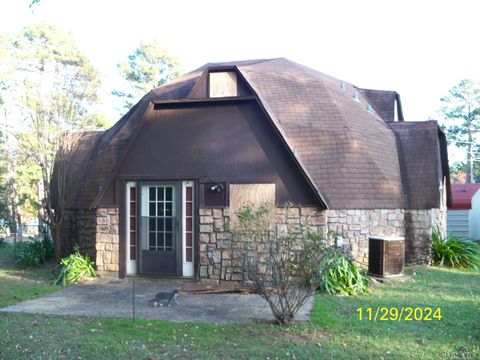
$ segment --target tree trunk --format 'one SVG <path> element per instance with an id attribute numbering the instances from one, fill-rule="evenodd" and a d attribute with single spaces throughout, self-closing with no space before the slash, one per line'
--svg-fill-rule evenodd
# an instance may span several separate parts
<path id="1" fill-rule="evenodd" d="M 472 134 L 471 129 L 468 129 L 468 134 L 467 155 L 467 173 L 466 182 L 468 183 L 472 183 L 474 182 L 473 169 L 473 150 L 474 146 Z"/>
<path id="2" fill-rule="evenodd" d="M 58 262 L 63 256 L 63 252 L 64 250 L 62 245 L 61 232 L 61 228 L 60 224 L 54 224 L 52 221 L 51 226 L 51 228 L 52 238 L 54 246 L 55 258 Z"/>
<path id="3" fill-rule="evenodd" d="M 22 218 L 21 216 L 17 211 L 16 215 L 17 219 L 16 220 L 16 241 L 23 241 L 23 233 Z"/>

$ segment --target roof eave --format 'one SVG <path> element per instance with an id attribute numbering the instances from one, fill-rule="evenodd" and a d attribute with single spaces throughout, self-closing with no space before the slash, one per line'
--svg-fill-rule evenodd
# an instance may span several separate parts
<path id="1" fill-rule="evenodd" d="M 198 104 L 207 103 L 230 102 L 237 102 L 257 100 L 257 96 L 242 96 L 240 97 L 226 97 L 204 98 L 190 98 L 182 99 L 154 100 L 150 102 L 155 106 L 161 107 L 163 105 L 172 105 L 179 104 L 177 105 L 186 104 Z"/>

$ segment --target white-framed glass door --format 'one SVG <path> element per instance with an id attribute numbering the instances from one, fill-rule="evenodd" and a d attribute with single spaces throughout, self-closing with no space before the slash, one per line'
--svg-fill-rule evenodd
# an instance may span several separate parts
<path id="1" fill-rule="evenodd" d="M 181 271 L 179 255 L 179 214 L 178 203 L 180 195 L 178 192 L 180 186 L 176 183 L 142 183 L 141 188 L 140 227 L 139 270 L 140 274 L 162 275 L 181 275 Z"/>
<path id="2" fill-rule="evenodd" d="M 126 275 L 133 275 L 141 273 L 148 274 L 180 275 L 186 277 L 194 277 L 195 247 L 195 204 L 194 181 L 184 181 L 176 183 L 138 183 L 130 180 L 126 184 L 126 194 L 125 198 L 126 206 L 125 217 L 126 229 L 125 234 L 126 252 Z M 174 265 L 178 258 L 178 266 Z M 178 269 L 175 274 L 174 268 Z"/>

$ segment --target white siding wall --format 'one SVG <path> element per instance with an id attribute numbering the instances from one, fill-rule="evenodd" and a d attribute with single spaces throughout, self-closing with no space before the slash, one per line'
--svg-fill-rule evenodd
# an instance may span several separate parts
<path id="1" fill-rule="evenodd" d="M 469 212 L 469 229 L 470 237 L 473 239 L 480 239 L 480 190 L 478 190 L 474 196 L 472 198 L 472 208 Z"/>
<path id="2" fill-rule="evenodd" d="M 447 231 L 452 234 L 458 236 L 465 237 L 469 237 L 469 210 L 448 210 L 447 215 Z"/>

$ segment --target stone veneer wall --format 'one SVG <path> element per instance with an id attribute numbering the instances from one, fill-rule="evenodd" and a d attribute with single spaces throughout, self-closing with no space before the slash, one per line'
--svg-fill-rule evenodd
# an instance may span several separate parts
<path id="1" fill-rule="evenodd" d="M 430 264 L 432 259 L 431 240 L 432 231 L 435 229 L 439 230 L 442 235 L 446 233 L 446 209 L 432 208 L 434 209 L 429 209 L 407 210 L 406 215 L 406 236 L 408 241 L 406 241 L 406 253 L 405 260 L 407 264 Z"/>
<path id="2" fill-rule="evenodd" d="M 95 248 L 96 224 L 96 210 L 71 210 L 67 213 L 70 220 L 70 234 L 69 239 L 65 239 L 64 243 L 67 244 L 66 249 L 68 254 L 72 252 L 75 245 L 78 245 L 81 253 L 86 255 L 95 260 L 96 252 Z M 67 254 L 63 254 L 64 257 Z"/>
<path id="3" fill-rule="evenodd" d="M 78 245 L 81 253 L 87 255 L 96 262 L 98 276 L 109 276 L 118 277 L 119 263 L 119 221 L 117 208 L 100 208 L 91 210 L 70 210 L 68 213 L 70 229 L 66 233 L 71 235 L 63 240 L 65 244 L 65 253 L 63 256 L 67 255 L 73 251 L 74 246 Z"/>
<path id="4" fill-rule="evenodd" d="M 277 233 L 286 233 L 290 226 L 301 223 L 308 223 L 313 230 L 342 236 L 345 252 L 361 263 L 368 264 L 368 235 L 385 235 L 406 236 L 406 264 L 427 264 L 431 262 L 431 233 L 433 228 L 438 227 L 443 233 L 446 225 L 446 209 L 431 209 L 409 210 L 400 209 L 352 210 L 329 210 L 323 211 L 313 207 L 276 208 Z M 117 277 L 119 268 L 119 217 L 117 208 L 100 208 L 95 210 L 71 210 L 68 215 L 70 219 L 70 237 L 66 240 L 67 247 L 70 251 L 78 243 L 81 252 L 95 259 L 99 275 Z M 239 257 L 243 251 L 251 248 L 248 243 L 234 242 L 231 233 L 226 230 L 230 221 L 230 210 L 227 208 L 199 209 L 200 275 L 201 279 L 222 280 L 244 280 Z"/>
<path id="5" fill-rule="evenodd" d="M 344 252 L 351 256 L 357 261 L 364 264 L 368 264 L 368 236 L 375 236 L 383 235 L 392 236 L 405 236 L 405 210 L 401 209 L 376 209 L 372 210 L 358 209 L 350 209 L 348 210 L 327 210 L 327 230 L 331 236 L 338 235 L 342 236 Z"/>
<path id="6" fill-rule="evenodd" d="M 363 209 L 333 210 L 322 211 L 311 207 L 291 207 L 286 211 L 282 208 L 277 208 L 276 219 L 278 233 L 285 233 L 289 226 L 300 223 L 308 223 L 315 230 L 320 231 L 331 237 L 342 236 L 344 252 L 363 264 L 368 265 L 368 237 L 381 235 L 406 237 L 406 264 L 425 264 L 431 262 L 431 237 L 432 229 L 436 226 L 442 229 L 445 227 L 445 212 L 438 209 L 407 210 L 403 209 L 381 209 L 367 210 Z M 250 248 L 247 244 L 232 240 L 232 235 L 226 230 L 225 225 L 230 219 L 230 209 L 200 209 L 200 275 L 201 279 L 222 280 L 243 280 L 244 276 L 241 270 L 240 257 L 241 253 Z"/>
<path id="7" fill-rule="evenodd" d="M 119 221 L 118 208 L 100 208 L 96 210 L 96 260 L 97 272 L 103 277 L 118 277 L 119 265 Z"/>
<path id="8" fill-rule="evenodd" d="M 328 231 L 332 231 L 342 236 L 345 247 L 345 252 L 349 254 L 356 260 L 364 264 L 368 264 L 368 237 L 382 235 L 405 236 L 405 264 L 431 264 L 431 238 L 432 230 L 437 227 L 444 234 L 446 230 L 446 210 L 435 208 L 433 209 L 402 209 L 348 210 L 327 210 Z"/>
<path id="9" fill-rule="evenodd" d="M 215 208 L 213 209 L 200 209 L 199 212 L 200 217 L 199 226 L 200 233 L 199 237 L 200 245 L 200 277 L 203 279 L 208 279 L 217 281 L 222 280 L 244 280 L 244 275 L 241 268 L 240 257 L 243 251 L 251 250 L 251 243 L 245 242 L 234 241 L 231 233 L 227 231 L 228 225 L 230 222 L 230 209 Z M 325 232 L 325 217 L 323 212 L 315 208 L 309 207 L 291 207 L 287 209 L 281 208 L 276 208 L 276 214 L 277 232 L 282 233 L 286 232 L 289 226 L 308 221 L 309 226 L 314 230 Z M 263 250 L 257 247 L 257 250 L 261 256 Z"/>

